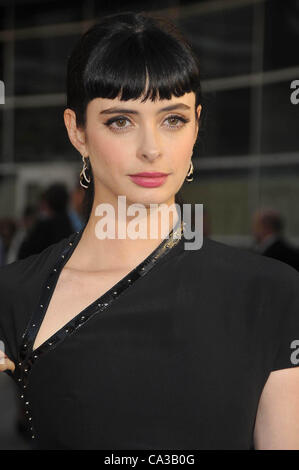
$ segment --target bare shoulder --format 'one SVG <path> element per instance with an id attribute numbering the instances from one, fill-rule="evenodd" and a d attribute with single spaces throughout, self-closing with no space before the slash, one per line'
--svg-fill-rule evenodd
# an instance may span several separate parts
<path id="1" fill-rule="evenodd" d="M 256 449 L 265 450 L 299 450 L 299 367 L 293 367 L 273 371 L 271 372 L 265 385 L 259 403 L 254 432 L 254 443 Z"/>

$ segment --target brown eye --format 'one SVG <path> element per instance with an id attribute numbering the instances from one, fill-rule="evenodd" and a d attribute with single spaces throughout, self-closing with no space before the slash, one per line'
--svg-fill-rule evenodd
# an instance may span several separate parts
<path id="1" fill-rule="evenodd" d="M 114 122 L 118 122 L 119 124 L 119 122 L 125 124 L 126 120 L 122 118 L 121 118 L 116 121 Z M 120 127 L 124 127 L 122 124 L 121 126 L 117 126 Z"/>
<path id="2" fill-rule="evenodd" d="M 171 129 L 178 129 L 182 127 L 188 122 L 189 122 L 189 119 L 187 119 L 181 116 L 176 115 L 172 115 L 167 118 L 166 121 L 168 121 L 168 125 L 165 127 L 169 127 Z"/>
<path id="3" fill-rule="evenodd" d="M 169 120 L 172 125 L 177 123 L 178 122 L 178 118 L 174 117 L 170 117 L 172 118 L 169 118 Z"/>
<path id="4" fill-rule="evenodd" d="M 130 120 L 126 117 L 122 116 L 118 116 L 110 119 L 104 123 L 105 125 L 113 131 L 121 131 L 124 129 L 129 128 Z M 125 124 L 128 123 L 128 125 Z"/>

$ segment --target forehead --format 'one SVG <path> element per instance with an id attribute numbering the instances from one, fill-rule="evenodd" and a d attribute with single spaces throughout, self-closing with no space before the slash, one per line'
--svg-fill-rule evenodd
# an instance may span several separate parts
<path id="1" fill-rule="evenodd" d="M 110 108 L 118 108 L 129 109 L 135 110 L 141 113 L 146 112 L 152 112 L 154 113 L 158 111 L 162 108 L 167 107 L 173 105 L 184 104 L 190 107 L 190 109 L 193 109 L 195 105 L 195 93 L 193 92 L 183 94 L 181 97 L 172 96 L 169 100 L 167 99 L 151 101 L 150 98 L 142 102 L 143 96 L 137 99 L 132 99 L 125 101 L 119 99 L 118 97 L 113 99 L 107 98 L 95 98 L 89 102 L 88 106 L 94 110 L 100 111 L 99 112 L 107 110 Z M 182 107 L 181 109 L 184 111 L 188 111 L 188 109 Z"/>

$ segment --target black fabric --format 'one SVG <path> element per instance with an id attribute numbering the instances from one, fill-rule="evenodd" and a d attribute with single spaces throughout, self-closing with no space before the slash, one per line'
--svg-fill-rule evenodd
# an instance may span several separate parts
<path id="1" fill-rule="evenodd" d="M 140 277 L 103 311 L 98 311 L 83 325 L 57 344 L 50 347 L 32 364 L 27 376 L 25 400 L 29 407 L 36 449 L 253 449 L 253 430 L 260 396 L 271 371 L 299 366 L 299 356 L 291 343 L 299 338 L 299 275 L 296 270 L 282 262 L 205 238 L 200 250 L 186 250 L 184 237 L 144 275 Z M 0 338 L 5 342 L 6 352 L 16 363 L 19 359 L 23 336 L 42 295 L 51 272 L 70 241 L 74 239 L 73 235 L 49 247 L 40 253 L 0 268 Z M 12 377 L 19 386 L 18 367 Z"/>
<path id="2" fill-rule="evenodd" d="M 267 247 L 262 255 L 274 258 L 288 264 L 293 267 L 299 272 L 299 251 L 293 247 L 285 240 L 281 237 L 273 242 L 270 246 Z"/>

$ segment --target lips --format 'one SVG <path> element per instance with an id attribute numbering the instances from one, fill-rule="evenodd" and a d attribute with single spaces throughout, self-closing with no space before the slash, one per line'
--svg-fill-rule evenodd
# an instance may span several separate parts
<path id="1" fill-rule="evenodd" d="M 134 183 L 140 186 L 151 188 L 161 186 L 166 180 L 168 176 L 168 174 L 155 172 L 156 173 L 147 173 L 143 172 L 143 173 L 136 174 L 134 175 L 130 175 L 130 177 Z"/>
<path id="2" fill-rule="evenodd" d="M 161 177 L 169 175 L 167 173 L 157 172 L 140 172 L 142 173 L 133 174 L 128 176 L 141 177 Z"/>

